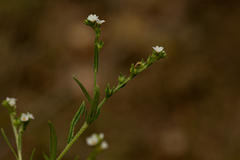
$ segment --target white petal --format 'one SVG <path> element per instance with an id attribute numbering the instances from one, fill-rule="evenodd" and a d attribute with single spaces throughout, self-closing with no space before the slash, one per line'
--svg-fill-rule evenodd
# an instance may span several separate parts
<path id="1" fill-rule="evenodd" d="M 104 23 L 105 21 L 106 20 L 101 20 L 97 19 L 96 22 L 100 24 Z"/>
<path id="2" fill-rule="evenodd" d="M 27 115 L 30 119 L 34 119 L 33 114 L 32 114 L 28 112 L 27 111 Z"/>
<path id="3" fill-rule="evenodd" d="M 102 141 L 102 142 L 100 146 L 103 150 L 106 150 L 108 147 L 108 143 L 106 141 Z"/>
<path id="4" fill-rule="evenodd" d="M 86 141 L 87 145 L 91 146 L 95 146 L 97 144 L 99 140 L 97 136 L 97 134 L 93 133 L 95 134 L 90 135 L 92 136 L 86 138 Z"/>
<path id="5" fill-rule="evenodd" d="M 103 139 L 104 137 L 104 133 L 100 133 L 99 136 L 100 139 Z"/>
<path id="6" fill-rule="evenodd" d="M 153 47 L 153 49 L 157 52 L 159 52 L 163 51 L 163 47 L 155 46 L 157 47 Z"/>
<path id="7" fill-rule="evenodd" d="M 15 106 L 16 104 L 17 99 L 15 98 L 11 98 L 7 97 L 6 100 L 6 102 L 7 100 L 10 106 Z"/>
<path id="8" fill-rule="evenodd" d="M 20 120 L 24 122 L 29 120 L 29 118 L 27 114 L 23 113 L 22 114 Z"/>
<path id="9" fill-rule="evenodd" d="M 92 15 L 94 14 L 90 14 L 87 19 L 90 21 L 94 21 L 98 20 L 98 16 L 95 15 L 97 14 Z"/>

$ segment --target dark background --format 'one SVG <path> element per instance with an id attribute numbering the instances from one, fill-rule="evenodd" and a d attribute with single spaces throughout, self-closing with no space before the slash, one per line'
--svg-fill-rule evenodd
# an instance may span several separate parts
<path id="1" fill-rule="evenodd" d="M 240 10 L 239 0 L 208 0 L 198 1 L 184 0 L 180 1 L 146 0 L 104 0 L 100 1 L 90 0 L 53 1 L 43 0 L 0 0 L 0 102 L 9 97 L 17 98 L 17 109 L 18 115 L 23 112 L 31 111 L 35 117 L 31 122 L 23 136 L 23 159 L 29 159 L 32 149 L 36 148 L 34 159 L 43 159 L 42 151 L 49 153 L 49 136 L 48 119 L 54 124 L 58 137 L 58 153 L 62 151 L 66 144 L 69 126 L 72 118 L 83 100 L 87 101 L 77 84 L 72 78 L 73 73 L 82 83 L 92 96 L 93 90 L 93 57 L 94 31 L 83 23 L 89 14 L 96 14 L 107 22 L 101 26 L 102 32 L 100 39 L 106 42 L 100 53 L 98 81 L 101 90 L 102 100 L 107 82 L 112 86 L 117 85 L 119 73 L 129 75 L 129 70 L 131 63 L 135 63 L 143 58 L 146 60 L 149 54 L 153 51 L 152 46 L 163 46 L 168 55 L 168 59 L 161 59 L 130 81 L 125 87 L 110 98 L 104 105 L 98 120 L 93 123 L 65 156 L 62 160 L 70 160 L 79 154 L 81 160 L 86 159 L 92 148 L 86 145 L 85 138 L 93 133 L 105 132 L 105 138 L 110 148 L 99 156 L 97 160 L 227 160 L 240 160 L 240 94 L 239 90 L 240 66 L 240 42 Z M 0 125 L 5 131 L 11 143 L 15 146 L 12 130 L 8 113 L 4 107 L 0 107 Z M 1 135 L 0 140 L 0 160 L 13 160 L 14 156 Z M 84 116 L 77 127 L 83 123 Z"/>

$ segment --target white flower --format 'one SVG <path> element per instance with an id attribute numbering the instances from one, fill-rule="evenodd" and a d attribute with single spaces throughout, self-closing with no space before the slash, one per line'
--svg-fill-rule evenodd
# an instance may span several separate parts
<path id="1" fill-rule="evenodd" d="M 87 19 L 90 21 L 95 22 L 93 21 L 99 20 L 97 15 L 96 17 L 96 14 L 92 15 L 94 14 L 90 14 Z"/>
<path id="2" fill-rule="evenodd" d="M 6 100 L 9 104 L 11 106 L 15 106 L 16 104 L 17 99 L 13 98 L 11 98 L 7 97 Z"/>
<path id="3" fill-rule="evenodd" d="M 20 120 L 23 122 L 25 122 L 29 120 L 30 119 L 34 119 L 33 115 L 31 113 L 27 112 L 27 114 L 23 113 L 22 114 Z"/>
<path id="4" fill-rule="evenodd" d="M 104 133 L 100 133 L 99 136 L 100 139 L 103 139 L 104 137 Z"/>
<path id="5" fill-rule="evenodd" d="M 105 20 L 101 20 L 98 19 L 95 21 L 99 24 L 101 24 L 105 22 Z"/>
<path id="6" fill-rule="evenodd" d="M 106 150 L 108 147 L 108 143 L 106 141 L 102 141 L 100 147 L 101 149 Z"/>
<path id="7" fill-rule="evenodd" d="M 163 47 L 155 46 L 157 47 L 153 47 L 153 49 L 157 52 L 159 52 L 163 51 Z"/>
<path id="8" fill-rule="evenodd" d="M 32 114 L 28 112 L 27 111 L 27 115 L 30 119 L 34 119 L 33 114 Z"/>
<path id="9" fill-rule="evenodd" d="M 22 114 L 20 120 L 24 122 L 29 120 L 29 116 L 27 114 L 23 113 Z"/>
<path id="10" fill-rule="evenodd" d="M 86 141 L 87 145 L 91 146 L 95 146 L 98 142 L 99 141 L 98 137 L 96 133 L 93 134 L 89 137 L 86 138 Z"/>

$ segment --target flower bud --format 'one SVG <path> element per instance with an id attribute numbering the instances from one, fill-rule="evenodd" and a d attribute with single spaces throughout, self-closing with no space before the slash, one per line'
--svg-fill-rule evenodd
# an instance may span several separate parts
<path id="1" fill-rule="evenodd" d="M 115 87 L 114 86 L 111 90 L 110 88 L 110 84 L 108 82 L 107 87 L 105 90 L 107 100 L 113 93 L 113 91 Z"/>
<path id="2" fill-rule="evenodd" d="M 119 83 L 120 84 L 124 83 L 126 79 L 126 75 L 124 76 L 123 77 L 121 72 L 120 75 L 118 79 Z"/>

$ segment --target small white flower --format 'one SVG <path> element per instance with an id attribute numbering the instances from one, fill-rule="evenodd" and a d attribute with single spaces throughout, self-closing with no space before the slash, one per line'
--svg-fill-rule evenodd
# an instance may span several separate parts
<path id="1" fill-rule="evenodd" d="M 23 122 L 25 122 L 29 120 L 29 116 L 27 114 L 23 113 L 22 114 L 20 120 Z"/>
<path id="2" fill-rule="evenodd" d="M 17 99 L 13 98 L 11 98 L 7 97 L 6 100 L 9 104 L 11 106 L 15 106 L 16 104 Z"/>
<path id="3" fill-rule="evenodd" d="M 102 141 L 100 147 L 101 149 L 106 150 L 108 147 L 108 143 L 106 141 Z"/>
<path id="4" fill-rule="evenodd" d="M 27 114 L 23 113 L 22 114 L 20 120 L 23 122 L 25 122 L 29 120 L 30 119 L 34 119 L 33 115 L 31 113 L 27 112 Z"/>
<path id="5" fill-rule="evenodd" d="M 93 21 L 99 20 L 97 15 L 96 17 L 96 14 L 92 15 L 94 14 L 90 14 L 87 19 L 90 21 L 95 22 Z"/>
<path id="6" fill-rule="evenodd" d="M 29 119 L 36 119 L 32 116 L 34 115 L 28 112 L 27 113 L 27 117 L 28 115 Z"/>
<path id="7" fill-rule="evenodd" d="M 99 136 L 100 139 L 103 139 L 104 137 L 104 133 L 100 133 Z"/>
<path id="8" fill-rule="evenodd" d="M 158 45 L 155 47 L 152 48 L 157 52 L 159 52 L 163 51 L 163 47 L 159 47 Z"/>
<path id="9" fill-rule="evenodd" d="M 87 145 L 91 146 L 95 146 L 98 142 L 99 141 L 98 137 L 96 133 L 93 134 L 89 137 L 86 138 L 86 141 Z"/>
<path id="10" fill-rule="evenodd" d="M 95 21 L 99 24 L 101 24 L 105 22 L 105 20 L 101 20 L 98 19 Z"/>

